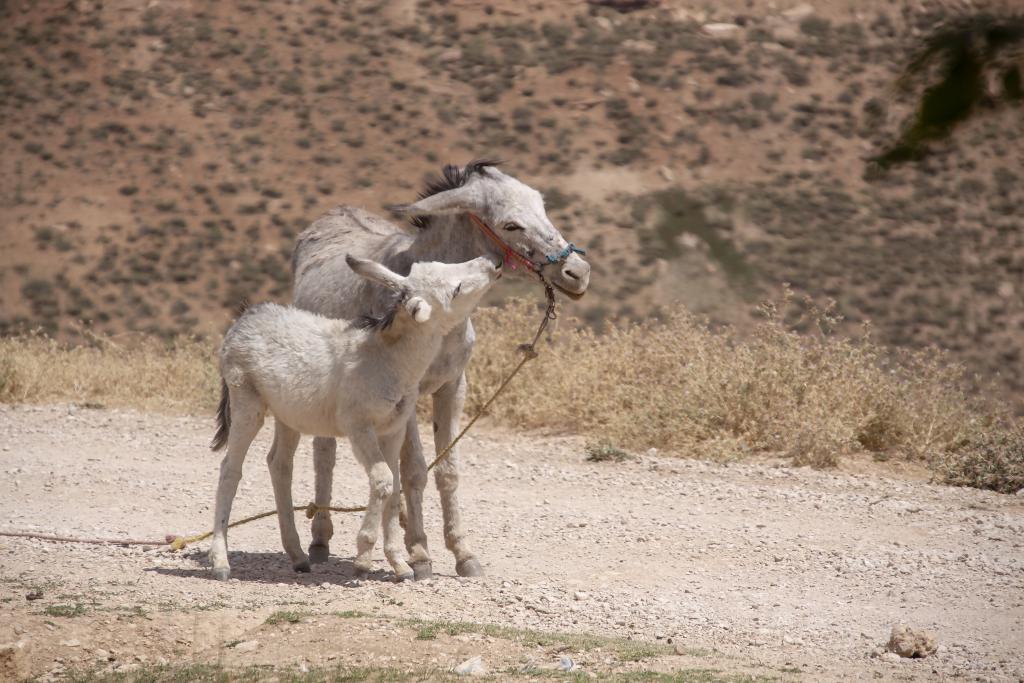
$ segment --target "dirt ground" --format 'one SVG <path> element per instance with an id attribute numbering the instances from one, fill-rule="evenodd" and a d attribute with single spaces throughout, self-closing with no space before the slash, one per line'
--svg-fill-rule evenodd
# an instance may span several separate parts
<path id="1" fill-rule="evenodd" d="M 0 538 L 0 642 L 26 641 L 20 673 L 47 679 L 82 672 L 148 671 L 154 665 L 266 666 L 256 671 L 301 673 L 336 666 L 352 675 L 437 678 L 476 655 L 483 670 L 499 678 L 545 676 L 570 667 L 584 677 L 628 676 L 645 670 L 688 681 L 745 676 L 792 680 L 1022 680 L 1024 664 L 1024 498 L 927 484 L 918 477 L 861 463 L 832 473 L 782 467 L 778 463 L 722 464 L 645 455 L 623 463 L 588 463 L 582 438 L 519 434 L 483 427 L 467 439 L 461 495 L 467 525 L 488 576 L 466 581 L 455 576 L 453 558 L 444 548 L 436 492 L 428 491 L 426 512 L 436 577 L 431 582 L 394 584 L 381 555 L 371 580 L 355 581 L 351 566 L 357 517 L 336 516 L 332 561 L 296 575 L 282 552 L 273 518 L 237 529 L 229 536 L 233 577 L 227 584 L 210 580 L 203 543 L 182 552 Z M 0 407 L 0 528 L 88 536 L 148 538 L 207 530 L 219 458 L 207 450 L 212 420 L 65 406 Z M 235 518 L 274 507 L 263 458 L 271 431 L 265 427 L 248 459 L 235 508 Z M 895 622 L 932 631 L 940 643 L 936 655 L 915 661 L 882 654 Z M 364 503 L 365 479 L 341 445 L 335 488 L 338 504 Z M 308 501 L 313 487 L 309 448 L 304 441 L 296 465 L 296 502 Z"/>

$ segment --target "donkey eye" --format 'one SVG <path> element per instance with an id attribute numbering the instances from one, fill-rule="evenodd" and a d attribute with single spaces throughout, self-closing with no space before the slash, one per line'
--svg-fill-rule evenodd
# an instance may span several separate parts
<path id="1" fill-rule="evenodd" d="M 523 227 L 515 223 L 509 223 L 505 225 L 505 231 L 520 231 L 525 229 Z"/>
<path id="2" fill-rule="evenodd" d="M 461 290 L 462 282 L 460 282 L 455 288 L 452 294 L 452 299 L 456 298 L 459 294 Z"/>

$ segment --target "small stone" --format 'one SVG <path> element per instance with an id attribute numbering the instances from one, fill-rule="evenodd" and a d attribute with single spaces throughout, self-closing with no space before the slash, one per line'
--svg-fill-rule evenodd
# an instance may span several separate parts
<path id="1" fill-rule="evenodd" d="M 19 680 L 29 677 L 29 657 L 30 645 L 28 640 L 17 640 L 19 641 L 0 644 L 0 680 Z"/>
<path id="2" fill-rule="evenodd" d="M 558 669 L 565 672 L 571 672 L 576 670 L 577 666 L 573 659 L 568 656 L 564 655 L 560 657 Z"/>
<path id="3" fill-rule="evenodd" d="M 82 644 L 76 639 L 66 639 L 68 640 L 60 641 L 60 645 L 67 647 L 75 648 L 80 646 Z"/>
<path id="4" fill-rule="evenodd" d="M 804 3 L 783 12 L 782 11 L 782 16 L 791 21 L 796 22 L 800 22 L 814 14 L 814 8 L 809 4 Z"/>
<path id="5" fill-rule="evenodd" d="M 904 624 L 895 624 L 892 629 L 889 641 L 886 648 L 889 652 L 905 658 L 923 658 L 935 653 L 937 646 L 935 636 L 928 631 L 912 629 Z"/>
<path id="6" fill-rule="evenodd" d="M 244 641 L 236 644 L 233 649 L 239 652 L 252 652 L 256 650 L 259 646 L 259 641 L 251 640 L 249 641 Z"/>
<path id="7" fill-rule="evenodd" d="M 902 660 L 900 656 L 894 653 L 890 652 L 885 652 L 878 658 L 888 663 L 900 663 Z"/>
<path id="8" fill-rule="evenodd" d="M 574 600 L 579 601 L 585 601 L 590 597 L 588 592 L 582 591 L 575 591 L 573 595 Z"/>
<path id="9" fill-rule="evenodd" d="M 455 62 L 461 60 L 463 55 L 462 50 L 456 47 L 446 50 L 439 55 L 439 60 L 443 63 Z"/>
<path id="10" fill-rule="evenodd" d="M 650 54 L 656 51 L 656 45 L 652 42 L 647 40 L 627 39 L 621 43 L 621 47 L 626 50 L 639 53 Z"/>
<path id="11" fill-rule="evenodd" d="M 736 24 L 730 23 L 709 23 L 702 26 L 702 31 L 706 34 L 714 38 L 723 39 L 735 37 L 742 28 Z"/>
<path id="12" fill-rule="evenodd" d="M 453 669 L 454 673 L 458 675 L 483 675 L 487 673 L 486 668 L 483 663 L 482 658 L 478 655 L 464 661 Z"/>
<path id="13" fill-rule="evenodd" d="M 680 655 L 680 656 L 688 654 L 687 649 L 682 642 L 677 639 L 673 642 L 673 649 L 676 655 Z"/>
<path id="14" fill-rule="evenodd" d="M 798 42 L 800 38 L 799 30 L 795 27 L 790 25 L 780 25 L 772 28 L 771 33 L 772 39 L 777 43 L 783 45 L 792 45 Z"/>

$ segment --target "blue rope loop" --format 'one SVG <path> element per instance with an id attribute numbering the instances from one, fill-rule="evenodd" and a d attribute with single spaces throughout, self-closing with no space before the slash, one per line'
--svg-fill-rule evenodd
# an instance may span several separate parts
<path id="1" fill-rule="evenodd" d="M 578 247 L 571 243 L 569 243 L 567 247 L 560 253 L 556 255 L 547 255 L 546 258 L 549 264 L 557 263 L 566 259 L 574 252 L 582 255 L 586 255 L 586 250 Z"/>

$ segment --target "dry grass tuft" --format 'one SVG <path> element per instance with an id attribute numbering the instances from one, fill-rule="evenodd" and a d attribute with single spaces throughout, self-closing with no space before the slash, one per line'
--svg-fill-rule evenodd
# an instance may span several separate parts
<path id="1" fill-rule="evenodd" d="M 41 335 L 0 338 L 0 403 L 36 403 L 58 401 L 137 408 L 146 410 L 201 411 L 211 409 L 216 405 L 219 387 L 215 342 L 184 338 L 169 343 L 147 337 L 111 338 L 93 337 L 89 345 L 70 346 Z"/>
<path id="2" fill-rule="evenodd" d="M 1024 426 L 1010 429 L 982 431 L 969 437 L 949 452 L 944 453 L 934 460 L 933 465 L 940 480 L 948 484 L 990 489 L 1004 493 L 1014 493 L 1024 490 Z"/>
<path id="3" fill-rule="evenodd" d="M 662 321 L 615 325 L 599 336 L 589 329 L 563 325 L 497 401 L 492 417 L 520 429 L 542 428 L 586 434 L 602 455 L 653 447 L 691 457 L 735 459 L 756 452 L 787 454 L 796 465 L 831 466 L 844 454 L 868 451 L 879 457 L 927 461 L 942 481 L 1011 492 L 1024 486 L 1024 431 L 1006 431 L 1007 418 L 967 392 L 963 369 L 936 351 L 896 353 L 879 345 L 866 333 L 855 340 L 829 334 L 836 321 L 826 312 L 809 307 L 800 327 L 814 330 L 802 335 L 783 323 L 777 307 L 764 306 L 764 319 L 749 335 L 713 329 L 681 309 Z M 144 337 L 126 341 L 96 338 L 87 346 L 68 347 L 40 335 L 0 339 L 0 401 L 11 403 L 60 401 L 192 412 L 212 410 L 217 398 L 216 342 L 184 339 L 169 344 Z M 469 412 L 477 409 L 516 362 L 516 344 L 528 340 L 541 316 L 534 304 L 515 302 L 501 309 L 483 309 L 475 318 L 479 339 L 470 368 Z"/>
<path id="4" fill-rule="evenodd" d="M 830 467 L 844 454 L 868 451 L 879 456 L 944 463 L 942 472 L 963 472 L 960 480 L 947 473 L 940 476 L 968 483 L 977 469 L 957 469 L 953 464 L 967 453 L 963 446 L 979 433 L 998 433 L 1004 417 L 968 393 L 963 369 L 937 351 L 896 353 L 875 343 L 867 332 L 855 340 L 829 334 L 836 321 L 825 311 L 809 306 L 800 327 L 812 327 L 812 334 L 799 334 L 782 322 L 777 306 L 763 306 L 764 319 L 751 334 L 741 337 L 731 330 L 714 330 L 682 310 L 665 320 L 614 326 L 602 336 L 585 329 L 561 329 L 500 400 L 494 416 L 507 423 L 577 432 L 632 451 L 653 447 L 698 457 L 738 457 L 751 452 L 783 453 L 796 463 Z M 481 404 L 511 364 L 515 341 L 522 341 L 539 318 L 534 306 L 519 302 L 500 310 L 492 309 L 475 318 L 479 342 L 470 370 L 470 410 Z M 1024 454 L 1005 453 L 1009 463 L 996 469 L 1000 472 L 1024 467 Z M 1014 485 L 995 475 L 976 479 L 989 489 Z"/>

